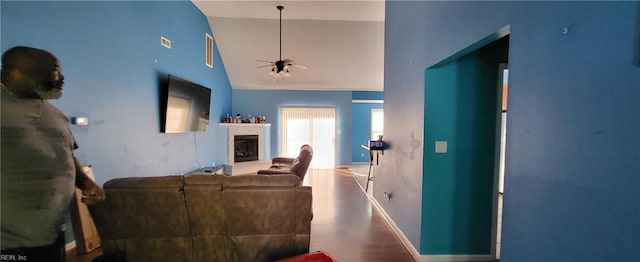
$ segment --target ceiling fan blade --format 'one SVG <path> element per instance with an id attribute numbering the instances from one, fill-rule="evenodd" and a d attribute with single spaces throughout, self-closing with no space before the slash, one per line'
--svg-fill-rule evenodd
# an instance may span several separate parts
<path id="1" fill-rule="evenodd" d="M 275 63 L 271 61 L 261 60 L 256 59 L 256 61 L 260 62 L 273 63 L 271 64 Z"/>
<path id="2" fill-rule="evenodd" d="M 291 66 L 302 69 L 309 69 L 309 67 L 305 65 L 293 64 L 291 64 Z"/>
<path id="3" fill-rule="evenodd" d="M 274 65 L 264 65 L 262 66 L 258 66 L 257 68 L 271 67 Z"/>

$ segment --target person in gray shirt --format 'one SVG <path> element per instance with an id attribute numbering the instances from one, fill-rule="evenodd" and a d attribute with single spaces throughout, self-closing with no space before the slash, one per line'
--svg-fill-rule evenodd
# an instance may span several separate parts
<path id="1" fill-rule="evenodd" d="M 74 156 L 72 151 L 78 148 L 68 125 L 68 119 L 63 113 L 46 100 L 61 98 L 64 80 L 58 59 L 48 51 L 29 47 L 18 46 L 8 49 L 2 56 L 1 79 L 1 150 L 0 169 L 1 249 L 0 260 L 35 261 L 65 261 L 65 244 L 63 226 L 76 186 L 82 190 L 86 204 L 92 204 L 104 200 L 104 191 L 83 170 L 78 160 Z"/>

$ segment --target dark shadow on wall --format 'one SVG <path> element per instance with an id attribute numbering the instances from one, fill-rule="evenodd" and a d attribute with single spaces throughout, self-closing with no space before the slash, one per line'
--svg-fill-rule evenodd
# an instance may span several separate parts
<path id="1" fill-rule="evenodd" d="M 167 107 L 168 83 L 168 78 L 169 74 L 164 72 L 157 72 L 157 84 L 159 91 L 158 93 L 159 109 L 158 121 L 159 125 L 159 132 L 164 132 L 165 128 L 166 110 L 161 110 Z"/>
<path id="2" fill-rule="evenodd" d="M 635 53 L 636 66 L 639 67 L 640 67 L 640 2 L 637 6 L 637 11 L 636 20 L 637 18 L 636 27 L 636 33 L 637 37 L 636 38 L 635 49 L 636 55 Z"/>

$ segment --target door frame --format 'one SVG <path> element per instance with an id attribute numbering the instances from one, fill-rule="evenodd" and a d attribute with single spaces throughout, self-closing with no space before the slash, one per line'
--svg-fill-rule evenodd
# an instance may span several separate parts
<path id="1" fill-rule="evenodd" d="M 502 114 L 507 112 L 507 101 L 503 100 L 508 92 L 508 79 L 506 89 L 504 86 L 504 70 L 508 70 L 508 64 L 504 63 L 500 63 L 498 67 L 498 78 L 499 80 L 497 84 L 496 123 L 496 139 L 494 165 L 493 205 L 492 210 L 493 215 L 492 222 L 492 243 L 491 256 L 498 261 L 500 259 L 501 241 L 502 207 L 504 188 L 504 172 L 500 172 L 504 167 L 503 157 L 507 154 L 501 149 L 506 148 L 506 139 L 503 145 L 502 137 L 503 127 L 502 122 L 506 120 L 506 114 L 504 114 L 504 120 Z M 506 122 L 504 126 L 506 137 Z"/>

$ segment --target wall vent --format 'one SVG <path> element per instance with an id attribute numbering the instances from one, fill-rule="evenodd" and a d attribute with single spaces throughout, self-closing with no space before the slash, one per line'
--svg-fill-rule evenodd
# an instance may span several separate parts
<path id="1" fill-rule="evenodd" d="M 166 47 L 170 49 L 171 47 L 171 41 L 168 39 L 164 37 L 161 37 L 160 40 L 161 45 Z"/>
<path id="2" fill-rule="evenodd" d="M 213 37 L 207 33 L 206 35 L 205 33 L 205 63 L 207 67 L 213 68 Z"/>

